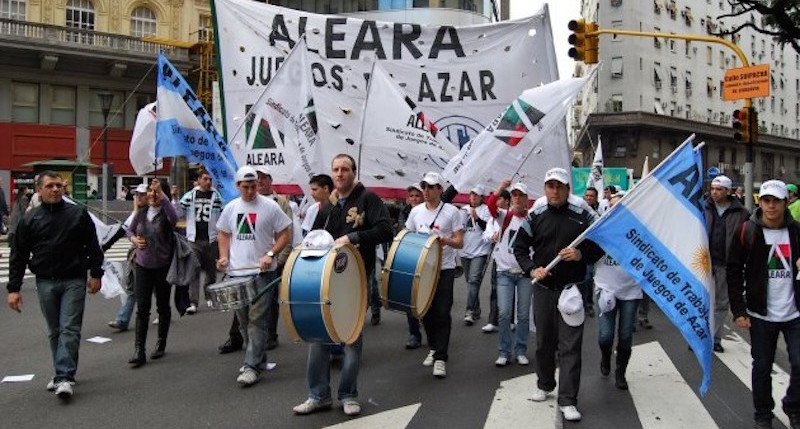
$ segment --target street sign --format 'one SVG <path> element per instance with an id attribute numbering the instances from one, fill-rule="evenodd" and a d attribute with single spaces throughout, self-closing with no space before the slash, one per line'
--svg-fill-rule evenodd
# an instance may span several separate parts
<path id="1" fill-rule="evenodd" d="M 713 179 L 721 174 L 721 172 L 719 168 L 714 166 L 707 168 L 707 174 L 709 178 L 713 180 Z"/>
<path id="2" fill-rule="evenodd" d="M 768 97 L 770 93 L 770 67 L 768 63 L 754 66 L 730 69 L 727 70 L 724 78 L 723 91 L 723 99 L 726 101 L 731 101 L 750 98 L 764 97 Z"/>

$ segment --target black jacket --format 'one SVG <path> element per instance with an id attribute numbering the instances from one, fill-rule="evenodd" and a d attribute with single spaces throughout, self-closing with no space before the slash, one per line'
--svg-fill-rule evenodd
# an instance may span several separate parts
<path id="1" fill-rule="evenodd" d="M 767 315 L 767 292 L 768 280 L 767 265 L 770 249 L 766 244 L 763 233 L 763 224 L 761 220 L 761 209 L 757 208 L 749 220 L 738 227 L 736 231 L 736 236 L 729 250 L 726 270 L 730 304 L 734 319 L 743 316 L 747 316 L 747 309 L 756 314 Z M 800 310 L 800 280 L 797 280 L 797 264 L 800 257 L 800 223 L 794 220 L 787 209 L 783 227 L 788 228 L 790 240 L 792 277 L 794 281 L 794 290 L 795 304 Z M 750 233 L 743 231 L 749 223 Z"/>
<path id="2" fill-rule="evenodd" d="M 712 199 L 708 198 L 706 201 L 704 214 L 705 214 L 706 227 L 709 238 L 709 245 L 712 257 L 712 262 L 716 264 L 716 258 L 722 258 L 722 267 L 727 259 L 727 252 L 730 247 L 735 235 L 736 230 L 740 228 L 742 223 L 748 219 L 749 214 L 736 197 L 729 196 L 730 205 L 725 211 L 721 218 L 717 213 L 715 205 Z"/>
<path id="3" fill-rule="evenodd" d="M 356 183 L 354 189 L 346 199 L 343 208 L 335 197 L 331 196 L 330 201 L 321 207 L 313 225 L 313 229 L 325 229 L 335 238 L 347 235 L 351 243 L 358 246 L 368 274 L 375 269 L 376 257 L 376 245 L 393 240 L 393 234 L 391 220 L 387 208 L 377 195 L 369 191 L 360 183 Z"/>
<path id="4" fill-rule="evenodd" d="M 94 224 L 86 210 L 79 206 L 62 201 L 57 204 L 43 204 L 26 213 L 17 228 L 10 256 L 9 277 L 7 288 L 9 292 L 18 292 L 21 288 L 24 274 L 27 266 L 38 278 L 65 279 L 85 278 L 87 269 L 91 271 L 91 278 L 102 278 L 103 253 L 98 242 Z"/>
<path id="5" fill-rule="evenodd" d="M 593 215 L 584 208 L 567 203 L 560 207 L 556 207 L 549 204 L 537 208 L 529 214 L 516 236 L 513 246 L 516 259 L 527 277 L 534 268 L 547 266 L 555 257 L 586 229 L 590 226 L 594 219 Z M 604 255 L 603 250 L 592 241 L 584 240 L 576 248 L 582 252 L 582 259 L 578 261 L 561 261 L 550 271 L 551 275 L 538 283 L 550 289 L 560 289 L 567 284 L 580 282 L 584 280 L 586 272 L 586 265 L 594 263 Z M 534 251 L 533 258 L 530 257 L 530 250 Z"/>

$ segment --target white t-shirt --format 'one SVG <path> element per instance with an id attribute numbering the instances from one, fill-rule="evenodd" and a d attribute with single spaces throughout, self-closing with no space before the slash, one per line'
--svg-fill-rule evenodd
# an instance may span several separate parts
<path id="1" fill-rule="evenodd" d="M 790 240 L 788 229 L 769 229 L 763 228 L 765 242 L 770 248 L 767 264 L 768 279 L 767 292 L 767 316 L 749 313 L 754 317 L 773 322 L 783 322 L 793 320 L 800 316 L 795 303 L 794 287 L 792 274 Z"/>
<path id="2" fill-rule="evenodd" d="M 424 203 L 418 205 L 412 209 L 406 221 L 406 228 L 411 231 L 425 233 L 432 233 L 447 238 L 451 238 L 454 232 L 463 230 L 463 226 L 459 210 L 451 204 L 440 202 L 439 207 L 429 210 Z M 454 269 L 456 265 L 456 250 L 447 245 L 443 246 L 442 263 L 441 269 Z M 430 227 L 432 222 L 435 222 L 432 229 Z"/>
<path id="3" fill-rule="evenodd" d="M 514 254 L 513 244 L 523 224 L 526 220 L 526 216 L 517 216 L 509 214 L 507 210 L 500 209 L 498 212 L 497 223 L 498 223 L 497 230 L 501 230 L 503 224 L 506 216 L 511 215 L 512 217 L 507 227 L 495 247 L 494 256 L 498 272 L 503 271 L 522 271 Z"/>
<path id="4" fill-rule="evenodd" d="M 628 275 L 626 271 L 618 265 L 618 263 L 609 256 L 605 254 L 595 265 L 594 281 L 597 288 L 603 289 L 613 293 L 616 299 L 627 300 L 641 299 L 643 297 L 642 290 L 638 283 Z"/>
<path id="5" fill-rule="evenodd" d="M 303 232 L 306 233 L 312 230 L 313 226 L 321 205 L 321 203 L 317 202 L 308 207 L 305 213 L 305 217 L 301 227 Z"/>
<path id="6" fill-rule="evenodd" d="M 458 251 L 459 255 L 466 258 L 474 258 L 480 256 L 488 255 L 491 247 L 491 240 L 484 239 L 483 235 L 484 231 L 471 216 L 471 211 L 472 207 L 466 206 L 460 210 L 464 227 L 464 243 L 463 248 Z M 483 204 L 475 208 L 477 214 L 479 218 L 488 224 L 492 220 L 487 205 Z"/>
<path id="7" fill-rule="evenodd" d="M 253 201 L 246 202 L 239 198 L 233 200 L 226 205 L 217 223 L 217 230 L 231 234 L 229 257 L 229 268 L 235 269 L 247 267 L 257 267 L 261 258 L 273 247 L 276 235 L 290 226 L 292 222 L 275 201 L 270 198 L 258 194 Z M 243 276 L 257 274 L 259 269 L 255 268 L 251 270 L 240 270 L 232 271 L 232 276 Z M 268 271 L 274 271 L 277 266 L 277 256 L 276 256 Z"/>

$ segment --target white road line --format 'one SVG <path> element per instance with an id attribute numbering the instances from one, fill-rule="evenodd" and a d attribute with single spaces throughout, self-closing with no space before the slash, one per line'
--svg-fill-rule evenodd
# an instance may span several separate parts
<path id="1" fill-rule="evenodd" d="M 557 407 L 554 395 L 550 395 L 545 402 L 534 402 L 530 398 L 537 381 L 537 377 L 535 373 L 503 381 L 496 392 L 483 429 L 525 428 L 530 429 L 551 429 L 560 427 L 560 418 L 557 422 Z M 555 377 L 558 379 L 558 372 Z"/>
<path id="2" fill-rule="evenodd" d="M 687 384 L 662 347 L 656 341 L 634 346 L 631 360 L 627 371 L 630 393 L 643 428 L 648 429 L 695 429 L 718 428 L 714 421 L 691 387 Z"/>
<path id="3" fill-rule="evenodd" d="M 750 352 L 750 345 L 735 332 L 731 332 L 728 337 L 722 339 L 722 344 L 725 350 L 723 353 L 715 353 L 716 357 L 726 365 L 739 379 L 744 384 L 752 391 L 751 379 L 752 373 L 752 358 Z M 789 374 L 776 365 L 773 365 L 772 380 L 772 395 L 777 405 L 773 411 L 775 415 L 786 427 L 790 427 L 788 416 L 783 411 L 781 405 L 781 400 L 785 394 L 789 384 Z"/>
<path id="4" fill-rule="evenodd" d="M 388 429 L 402 429 L 406 428 L 419 409 L 422 404 L 419 403 L 407 406 L 356 419 L 347 421 L 336 425 L 326 427 L 325 429 L 371 429 L 375 428 Z"/>

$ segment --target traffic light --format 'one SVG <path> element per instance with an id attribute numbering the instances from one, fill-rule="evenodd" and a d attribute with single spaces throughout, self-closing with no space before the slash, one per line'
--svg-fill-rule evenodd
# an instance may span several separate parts
<path id="1" fill-rule="evenodd" d="M 750 113 L 748 109 L 736 109 L 733 113 L 734 140 L 739 143 L 751 143 L 750 125 L 751 127 Z"/>
<path id="2" fill-rule="evenodd" d="M 596 35 L 593 36 L 585 34 L 594 32 L 598 30 L 598 25 L 593 22 L 589 22 L 582 19 L 569 21 L 568 29 L 573 32 L 568 38 L 568 42 L 573 46 L 569 51 L 569 56 L 577 61 L 581 61 L 587 64 L 596 64 L 598 61 L 598 49 L 599 41 Z"/>
<path id="3" fill-rule="evenodd" d="M 749 127 L 750 143 L 754 144 L 758 144 L 759 134 L 759 124 L 757 111 L 752 107 L 750 108 L 749 117 L 750 125 Z"/>

